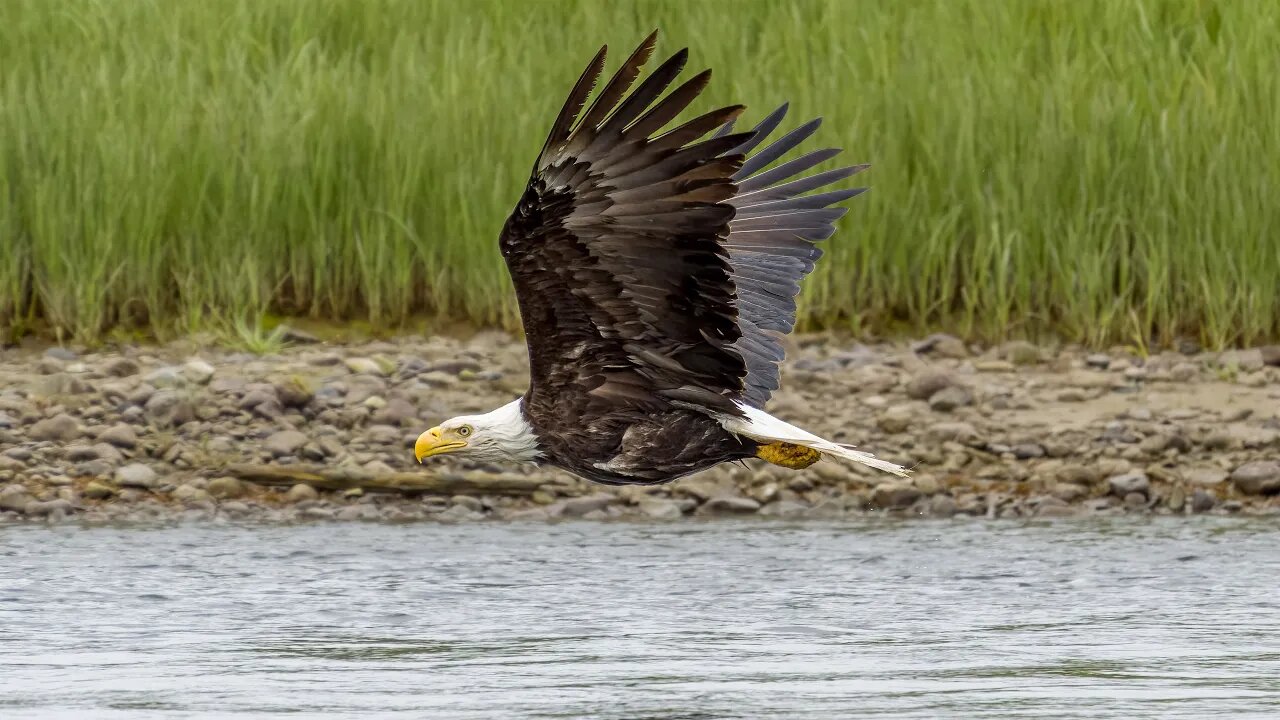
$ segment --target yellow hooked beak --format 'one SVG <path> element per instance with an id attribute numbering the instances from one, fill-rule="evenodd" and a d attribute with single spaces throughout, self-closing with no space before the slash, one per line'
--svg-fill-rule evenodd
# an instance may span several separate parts
<path id="1" fill-rule="evenodd" d="M 420 435 L 415 442 L 415 457 L 419 463 L 431 456 L 448 453 L 467 446 L 466 441 L 456 439 L 444 440 L 442 436 L 442 428 L 434 427 Z"/>

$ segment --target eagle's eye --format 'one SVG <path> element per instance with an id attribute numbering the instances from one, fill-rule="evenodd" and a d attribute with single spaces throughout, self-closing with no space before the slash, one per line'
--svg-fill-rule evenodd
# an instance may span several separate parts
<path id="1" fill-rule="evenodd" d="M 468 425 L 462 425 L 457 431 L 458 436 L 463 437 L 468 437 L 472 432 L 472 427 Z"/>

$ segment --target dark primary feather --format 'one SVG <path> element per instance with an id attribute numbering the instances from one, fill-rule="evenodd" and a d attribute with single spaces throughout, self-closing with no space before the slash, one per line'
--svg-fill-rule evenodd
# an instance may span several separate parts
<path id="1" fill-rule="evenodd" d="M 864 169 L 865 165 L 836 169 L 793 180 L 795 176 L 838 154 L 838 149 L 817 150 L 769 169 L 769 165 L 783 157 L 815 132 L 822 121 L 817 118 L 793 130 L 749 157 L 735 176 L 738 191 L 728 201 L 736 210 L 726 242 L 737 293 L 741 337 L 735 344 L 749 366 L 742 398 L 749 405 L 763 408 L 779 383 L 779 365 L 785 354 L 781 338 L 794 329 L 800 281 L 811 271 L 822 252 L 815 242 L 828 238 L 834 231 L 834 222 L 844 215 L 847 209 L 828 207 L 864 192 L 865 188 L 838 190 L 809 195 L 804 194 L 838 181 Z M 785 104 L 766 117 L 756 128 L 752 140 L 734 151 L 750 152 L 767 138 L 781 122 L 789 108 Z"/>
<path id="2" fill-rule="evenodd" d="M 653 50 L 657 33 L 647 38 L 586 106 L 604 65 L 605 49 L 600 50 L 577 82 L 552 126 L 524 193 L 503 229 L 500 244 L 516 289 L 529 350 L 531 379 L 524 410 L 534 422 L 555 425 L 565 452 L 596 459 L 621 456 L 625 430 L 660 413 L 698 410 L 737 414 L 735 400 L 761 406 L 775 387 L 783 351 L 778 337 L 794 327 L 797 285 L 820 253 L 813 243 L 828 236 L 842 210 L 826 207 L 853 195 L 854 190 L 800 196 L 852 172 L 837 171 L 791 180 L 834 153 L 821 150 L 767 169 L 816 130 L 817 120 L 797 129 L 745 159 L 784 118 L 786 106 L 771 114 L 751 133 L 732 133 L 732 122 L 743 109 L 738 105 L 709 112 L 663 132 L 705 87 L 711 73 L 703 72 L 667 93 L 686 63 L 687 50 L 676 52 L 628 94 Z"/>

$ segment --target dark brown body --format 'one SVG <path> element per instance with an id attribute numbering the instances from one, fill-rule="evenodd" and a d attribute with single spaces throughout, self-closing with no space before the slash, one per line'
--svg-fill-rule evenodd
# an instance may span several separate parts
<path id="1" fill-rule="evenodd" d="M 755 457 L 758 445 L 755 441 L 728 432 L 716 420 L 701 412 L 675 407 L 657 412 L 620 409 L 603 416 L 581 415 L 592 419 L 588 422 L 561 420 L 558 411 L 572 411 L 573 402 L 562 396 L 550 405 L 526 396 L 523 405 L 525 416 L 539 438 L 544 463 L 554 465 L 586 479 L 610 485 L 639 484 L 659 484 L 727 462 Z"/>

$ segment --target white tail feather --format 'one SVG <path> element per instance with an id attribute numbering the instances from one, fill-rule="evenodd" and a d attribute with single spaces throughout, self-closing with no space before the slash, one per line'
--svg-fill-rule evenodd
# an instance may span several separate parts
<path id="1" fill-rule="evenodd" d="M 758 441 L 771 442 L 785 442 L 810 448 L 830 456 L 843 458 L 903 477 L 907 477 L 907 470 L 900 466 L 877 458 L 869 453 L 856 450 L 851 446 L 840 444 L 824 439 L 779 419 L 762 410 L 737 402 L 745 417 L 722 416 L 718 418 L 724 428 L 732 432 Z"/>

